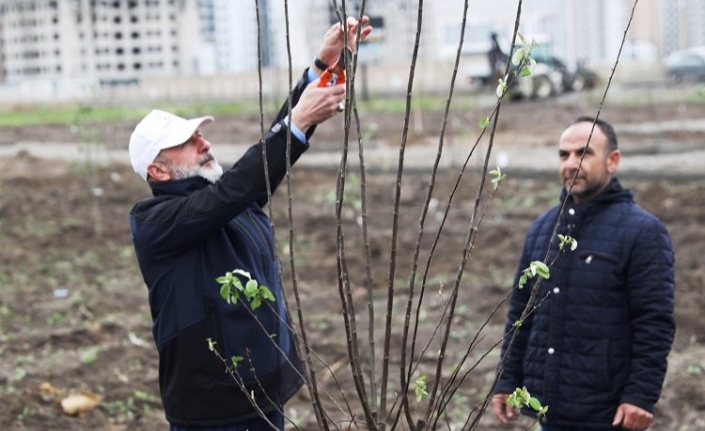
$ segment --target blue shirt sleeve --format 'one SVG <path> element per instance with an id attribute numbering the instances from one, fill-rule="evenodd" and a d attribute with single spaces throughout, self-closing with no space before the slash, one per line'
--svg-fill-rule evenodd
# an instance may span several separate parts
<path id="1" fill-rule="evenodd" d="M 302 142 L 308 144 L 307 139 L 304 133 L 294 124 L 289 122 L 289 118 L 288 116 L 284 118 L 285 125 L 286 123 L 288 127 L 289 127 L 292 133 L 296 138 Z"/>
<path id="2" fill-rule="evenodd" d="M 308 143 L 305 134 L 294 124 L 289 122 L 288 115 L 284 120 L 285 122 L 292 132 L 293 135 L 303 143 Z M 308 83 L 309 83 L 317 79 L 320 76 L 310 67 L 307 71 L 306 75 L 306 79 Z"/>
<path id="3" fill-rule="evenodd" d="M 308 71 L 307 69 L 306 78 L 308 83 L 309 83 L 317 79 L 319 76 L 313 69 L 312 67 L 309 67 Z"/>

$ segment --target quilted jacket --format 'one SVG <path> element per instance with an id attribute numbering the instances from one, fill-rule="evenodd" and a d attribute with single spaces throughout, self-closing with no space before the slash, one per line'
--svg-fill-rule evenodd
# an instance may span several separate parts
<path id="1" fill-rule="evenodd" d="M 547 423 L 554 425 L 610 428 L 619 403 L 630 403 L 651 412 L 659 398 L 667 367 L 667 358 L 674 336 L 674 253 L 668 231 L 658 219 L 635 204 L 630 192 L 622 188 L 617 179 L 613 180 L 604 192 L 588 202 L 576 205 L 569 199 L 562 213 L 558 205 L 537 219 L 528 232 L 515 281 L 516 287 L 522 270 L 533 261 L 550 262 L 550 278 L 539 282 L 532 312 L 519 328 L 505 362 L 495 393 L 512 393 L 516 387 L 524 387 L 544 405 L 548 405 Z M 502 357 L 509 348 L 513 325 L 521 317 L 537 279 L 530 279 L 526 286 L 512 293 L 505 330 L 507 334 L 502 347 Z M 577 240 L 577 249 L 560 252 L 553 228 L 558 219 L 558 234 L 569 235 Z M 524 413 L 533 414 L 527 408 Z"/>

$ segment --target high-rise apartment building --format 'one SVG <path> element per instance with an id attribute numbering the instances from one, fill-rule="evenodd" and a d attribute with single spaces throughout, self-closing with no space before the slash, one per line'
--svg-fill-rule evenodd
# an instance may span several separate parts
<path id="1" fill-rule="evenodd" d="M 349 16 L 359 15 L 361 0 L 298 0 L 286 3 L 278 0 L 74 0 L 0 0 L 0 79 L 8 84 L 43 80 L 48 87 L 64 81 L 82 80 L 107 84 L 136 82 L 147 77 L 226 74 L 254 71 L 260 65 L 264 68 L 301 70 L 309 64 L 316 53 L 324 32 L 340 15 L 332 6 L 345 7 Z M 465 2 L 458 0 L 426 2 L 420 17 L 417 0 L 366 2 L 365 13 L 373 19 L 375 30 L 372 42 L 361 48 L 359 60 L 368 63 L 408 64 L 415 49 L 417 26 L 421 28 L 419 59 L 421 65 L 451 59 L 457 54 Z M 615 60 L 634 0 L 544 0 L 524 4 L 520 30 L 529 35 L 541 34 L 551 40 L 555 54 L 568 61 L 586 59 L 593 64 L 609 65 Z M 639 0 L 622 58 L 639 60 L 638 55 L 629 56 L 629 50 L 643 52 L 651 59 L 686 47 L 705 44 L 705 0 Z M 496 31 L 505 36 L 512 35 L 517 0 L 495 0 L 490 3 L 469 4 L 464 44 L 486 43 L 488 31 Z"/>
<path id="2" fill-rule="evenodd" d="M 135 81 L 144 76 L 187 74 L 196 73 L 199 69 L 199 49 L 202 45 L 201 22 L 194 0 L 1 0 L 0 5 L 0 23 L 3 52 L 3 71 L 6 82 L 34 79 L 52 80 L 90 78 L 106 83 Z"/>
<path id="3" fill-rule="evenodd" d="M 705 20 L 705 2 L 701 0 L 660 0 L 660 6 L 659 10 L 662 40 L 661 41 L 663 54 L 668 54 L 674 51 L 690 47 L 705 45 L 705 26 L 702 25 Z"/>

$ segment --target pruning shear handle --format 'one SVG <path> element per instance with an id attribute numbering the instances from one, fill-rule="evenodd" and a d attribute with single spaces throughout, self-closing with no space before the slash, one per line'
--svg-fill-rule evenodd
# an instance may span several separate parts
<path id="1" fill-rule="evenodd" d="M 345 71 L 342 65 L 338 64 L 325 70 L 320 76 L 319 87 L 324 87 L 338 85 L 345 83 Z"/>

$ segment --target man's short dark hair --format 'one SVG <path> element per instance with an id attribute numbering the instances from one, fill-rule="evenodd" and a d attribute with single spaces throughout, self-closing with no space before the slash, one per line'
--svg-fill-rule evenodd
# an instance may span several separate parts
<path id="1" fill-rule="evenodd" d="M 572 125 L 584 122 L 594 123 L 605 135 L 607 138 L 608 153 L 617 149 L 618 149 L 618 144 L 616 132 L 611 124 L 601 119 L 589 116 L 580 116 L 573 121 Z"/>

